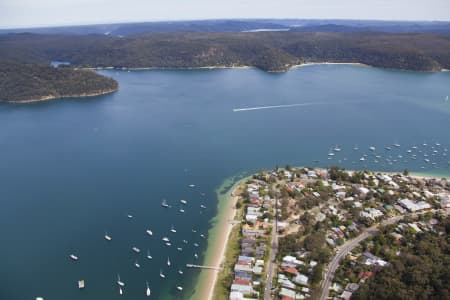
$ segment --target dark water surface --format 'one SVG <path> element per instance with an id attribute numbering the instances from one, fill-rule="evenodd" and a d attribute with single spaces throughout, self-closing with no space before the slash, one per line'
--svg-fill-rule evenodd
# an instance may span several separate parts
<path id="1" fill-rule="evenodd" d="M 315 66 L 296 69 L 284 74 L 270 74 L 251 69 L 235 70 L 146 71 L 132 72 L 101 71 L 119 80 L 120 90 L 114 94 L 91 99 L 73 99 L 22 105 L 0 104 L 0 283 L 0 299 L 32 299 L 39 295 L 47 299 L 120 299 L 116 279 L 118 272 L 125 283 L 123 299 L 144 299 L 146 280 L 152 290 L 152 299 L 186 299 L 191 294 L 197 271 L 184 269 L 184 264 L 200 262 L 207 241 L 199 236 L 209 230 L 209 221 L 215 214 L 216 197 L 214 190 L 226 178 L 244 171 L 254 171 L 279 165 L 320 165 L 339 164 L 351 169 L 404 170 L 450 175 L 446 148 L 450 148 L 450 103 L 444 100 L 450 93 L 450 73 L 435 74 L 393 71 L 349 66 Z M 309 105 L 234 112 L 233 109 L 300 103 Z M 337 145 L 343 150 L 327 160 L 330 149 Z M 86 288 L 80 292 L 77 287 L 78 279 L 86 279 Z M 179 212 L 181 198 L 188 201 L 184 214 Z M 167 248 L 161 240 L 164 235 L 171 239 L 173 245 Z M 159 205 L 164 197 L 172 207 L 165 210 Z M 407 150 L 414 146 L 417 159 L 413 160 Z M 384 147 L 395 143 L 402 145 L 387 152 Z M 71 252 L 80 257 L 76 263 L 68 259 Z M 140 254 L 132 253 L 133 245 L 142 249 Z M 153 257 L 152 261 L 145 259 L 147 248 Z M 153 237 L 146 235 L 145 228 L 152 228 Z M 113 241 L 104 240 L 105 231 L 111 235 Z M 167 275 L 166 279 L 159 278 L 160 269 Z M 178 285 L 185 287 L 181 293 L 174 288 Z M 375 154 L 369 150 L 369 146 L 376 146 Z M 178 232 L 170 233 L 172 223 Z M 208 207 L 201 212 L 201 202 Z M 138 269 L 134 265 L 136 260 L 142 266 Z M 184 275 L 176 273 L 180 267 Z M 169 256 L 171 267 L 166 263 Z"/>

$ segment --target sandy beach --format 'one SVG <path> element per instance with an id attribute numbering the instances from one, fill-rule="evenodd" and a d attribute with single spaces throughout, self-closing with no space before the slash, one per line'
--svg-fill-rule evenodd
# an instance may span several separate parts
<path id="1" fill-rule="evenodd" d="M 354 62 L 307 62 L 309 63 L 304 63 L 297 65 L 292 66 L 290 69 L 300 68 L 304 67 L 320 65 L 346 65 L 355 66 L 366 67 L 370 67 L 370 66 L 365 64 Z"/>
<path id="2" fill-rule="evenodd" d="M 214 223 L 213 227 L 208 234 L 209 237 L 207 251 L 203 264 L 210 266 L 220 266 L 224 259 L 230 234 L 232 230 L 233 226 L 229 221 L 234 219 L 236 212 L 235 205 L 238 197 L 234 195 L 235 190 L 244 179 L 241 179 L 232 186 L 226 194 L 221 194 L 217 192 L 219 200 L 218 205 L 218 215 L 211 221 Z M 217 281 L 219 271 L 213 270 L 201 270 L 194 293 L 190 299 L 199 299 L 206 300 L 213 299 L 214 288 Z M 226 186 L 227 181 L 225 181 L 223 185 L 217 190 L 220 191 L 223 186 Z"/>

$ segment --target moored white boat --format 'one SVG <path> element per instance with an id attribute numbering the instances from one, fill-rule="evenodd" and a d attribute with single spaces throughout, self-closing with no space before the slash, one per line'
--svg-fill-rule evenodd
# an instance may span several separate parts
<path id="1" fill-rule="evenodd" d="M 163 199 L 162 203 L 161 204 L 162 207 L 168 208 L 169 206 L 167 203 L 166 199 Z"/>
<path id="2" fill-rule="evenodd" d="M 69 254 L 71 255 L 69 256 L 72 260 L 77 261 L 78 259 L 79 258 L 75 255 L 73 254 Z"/>
<path id="3" fill-rule="evenodd" d="M 150 297 L 151 293 L 151 291 L 149 287 L 148 282 L 146 282 L 146 296 L 149 297 Z"/>
<path id="4" fill-rule="evenodd" d="M 122 287 L 125 286 L 125 283 L 121 281 L 120 276 L 121 275 L 117 274 L 117 284 Z"/>

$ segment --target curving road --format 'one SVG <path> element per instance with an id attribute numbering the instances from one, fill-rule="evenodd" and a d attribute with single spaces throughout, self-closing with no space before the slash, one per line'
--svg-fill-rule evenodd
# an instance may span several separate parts
<path id="1" fill-rule="evenodd" d="M 393 217 L 383 221 L 382 222 L 364 230 L 359 236 L 353 239 L 348 241 L 341 246 L 337 248 L 337 251 L 331 262 L 329 263 L 327 272 L 326 272 L 324 281 L 322 285 L 322 291 L 321 295 L 319 299 L 324 300 L 327 298 L 329 291 L 330 286 L 336 270 L 339 265 L 339 263 L 345 255 L 356 247 L 362 241 L 379 232 L 378 228 L 380 225 L 383 226 L 390 225 L 395 223 L 407 216 L 411 216 L 412 217 L 429 212 L 434 213 L 438 211 L 447 213 L 448 216 L 450 210 L 442 209 L 434 209 L 432 210 L 419 212 L 402 215 Z"/>
<path id="2" fill-rule="evenodd" d="M 330 286 L 336 270 L 339 265 L 340 261 L 352 250 L 359 245 L 360 242 L 378 233 L 378 226 L 382 225 L 383 226 L 390 225 L 397 222 L 401 219 L 407 215 L 403 215 L 401 216 L 397 216 L 387 219 L 382 222 L 364 230 L 360 235 L 353 239 L 348 241 L 339 247 L 337 249 L 336 255 L 335 255 L 330 263 L 329 263 L 327 272 L 326 272 L 324 281 L 322 285 L 322 291 L 321 295 L 319 299 L 324 300 L 327 298 L 329 291 Z M 417 214 L 409 214 L 412 216 Z"/>

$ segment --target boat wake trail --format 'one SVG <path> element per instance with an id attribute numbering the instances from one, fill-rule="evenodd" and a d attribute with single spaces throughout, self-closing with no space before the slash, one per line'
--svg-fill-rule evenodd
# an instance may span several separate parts
<path id="1" fill-rule="evenodd" d="M 284 108 L 291 107 L 304 106 L 308 106 L 324 104 L 325 103 L 310 102 L 312 103 L 299 103 L 295 104 L 277 105 L 267 106 L 253 107 L 237 108 L 233 109 L 233 112 L 239 112 L 245 111 L 260 110 L 267 109 Z"/>

